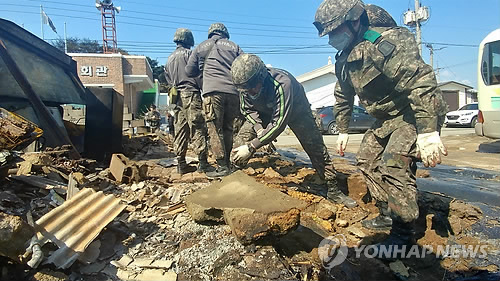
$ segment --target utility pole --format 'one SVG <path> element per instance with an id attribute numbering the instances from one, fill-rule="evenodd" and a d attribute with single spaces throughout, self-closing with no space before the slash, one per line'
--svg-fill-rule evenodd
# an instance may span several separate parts
<path id="1" fill-rule="evenodd" d="M 41 37 L 43 41 L 44 39 L 44 26 L 43 28 L 44 22 L 43 9 L 42 5 L 40 5 L 40 9 L 41 23 Z"/>
<path id="2" fill-rule="evenodd" d="M 443 47 L 436 49 L 432 46 L 434 45 L 428 43 L 426 46 L 429 50 L 430 54 L 430 64 L 433 69 L 438 73 L 439 72 L 439 68 L 434 69 L 433 64 L 434 66 L 434 53 L 435 51 L 439 51 L 444 49 L 447 47 Z"/>
<path id="3" fill-rule="evenodd" d="M 433 69 L 433 60 L 434 50 L 432 44 L 426 44 L 426 47 L 429 48 L 430 54 L 430 64 Z"/>
<path id="4" fill-rule="evenodd" d="M 421 22 L 427 21 L 430 17 L 429 7 L 421 7 L 419 0 L 415 0 L 415 10 L 413 11 L 409 10 L 403 14 L 404 24 L 412 28 L 415 28 L 416 38 L 416 42 L 419 50 L 419 54 L 422 55 L 422 51 L 421 28 Z"/>
<path id="5" fill-rule="evenodd" d="M 416 38 L 417 44 L 419 51 L 420 55 L 422 55 L 421 35 L 420 22 L 420 21 L 418 18 L 418 13 L 420 6 L 419 0 L 415 0 L 415 13 L 417 14 L 416 18 L 416 22 L 415 26 L 416 30 Z"/>
<path id="6" fill-rule="evenodd" d="M 64 22 L 64 39 L 65 51 L 66 55 L 68 53 L 67 42 L 67 35 L 66 22 Z"/>

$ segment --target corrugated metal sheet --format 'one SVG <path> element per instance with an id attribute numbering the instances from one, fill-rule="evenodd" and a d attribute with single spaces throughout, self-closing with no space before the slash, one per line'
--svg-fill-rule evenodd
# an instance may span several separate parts
<path id="1" fill-rule="evenodd" d="M 111 222 L 126 206 L 121 200 L 116 198 L 112 195 L 104 195 L 102 191 L 96 192 L 91 188 L 86 188 L 77 193 L 74 197 L 45 215 L 38 220 L 35 225 L 38 238 L 42 245 L 50 240 L 60 248 L 48 258 L 47 263 L 53 263 L 60 268 L 67 268 L 81 255 L 90 243 L 95 239 L 105 226 Z"/>

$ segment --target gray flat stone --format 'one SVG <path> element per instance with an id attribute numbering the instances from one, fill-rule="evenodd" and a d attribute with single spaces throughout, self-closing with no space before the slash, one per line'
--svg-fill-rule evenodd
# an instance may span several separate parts
<path id="1" fill-rule="evenodd" d="M 281 235 L 297 226 L 300 221 L 300 211 L 307 207 L 307 203 L 289 196 L 276 189 L 270 188 L 258 182 L 240 170 L 224 178 L 221 182 L 217 182 L 206 188 L 193 193 L 185 198 L 186 208 L 194 220 L 198 222 L 214 221 L 219 222 L 225 222 L 231 227 L 232 231 L 241 242 L 246 244 L 258 239 L 267 235 Z"/>

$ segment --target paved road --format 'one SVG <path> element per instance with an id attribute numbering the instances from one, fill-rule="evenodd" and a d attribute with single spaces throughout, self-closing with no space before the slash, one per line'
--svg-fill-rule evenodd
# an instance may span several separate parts
<path id="1" fill-rule="evenodd" d="M 442 136 L 459 135 L 463 135 L 475 133 L 473 128 L 442 128 Z M 293 146 L 300 145 L 297 139 L 294 135 L 283 135 L 283 134 L 278 137 L 278 142 L 274 144 L 277 146 Z M 353 149 L 356 150 L 358 149 L 363 137 L 364 133 L 359 133 L 355 134 L 349 134 L 349 144 L 348 151 L 354 152 Z M 336 143 L 337 139 L 337 135 L 324 135 L 323 138 L 326 145 L 331 149 Z"/>
<path id="2" fill-rule="evenodd" d="M 482 144 L 497 142 L 497 150 L 500 149 L 500 141 L 477 136 L 472 128 L 443 128 L 442 133 L 443 142 L 448 150 L 448 156 L 442 159 L 442 164 L 452 166 L 470 168 L 476 168 L 492 170 L 500 173 L 500 153 L 482 153 L 478 152 Z M 350 134 L 349 141 L 346 151 L 348 158 L 353 158 L 359 149 L 360 144 L 364 134 Z M 278 137 L 278 141 L 274 144 L 280 148 L 292 147 L 301 150 L 301 146 L 295 136 L 293 135 L 282 135 Z M 336 142 L 338 137 L 333 135 L 324 135 L 323 139 L 332 156 L 336 156 Z"/>

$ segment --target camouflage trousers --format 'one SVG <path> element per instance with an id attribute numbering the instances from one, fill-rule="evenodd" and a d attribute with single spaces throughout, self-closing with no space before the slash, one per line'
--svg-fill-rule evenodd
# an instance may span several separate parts
<path id="1" fill-rule="evenodd" d="M 309 157 L 312 163 L 312 165 L 322 180 L 324 180 L 330 185 L 336 185 L 336 173 L 334 167 L 323 140 L 322 136 L 310 109 L 308 106 L 304 106 L 303 108 L 294 113 L 288 124 L 288 125 L 299 141 L 302 147 Z M 257 137 L 257 134 L 252 123 L 245 121 L 238 134 L 234 142 L 235 147 L 241 146 Z M 270 117 L 261 116 L 264 123 L 262 124 L 264 128 L 269 124 Z"/>
<path id="2" fill-rule="evenodd" d="M 391 216 L 395 219 L 404 222 L 410 222 L 418 218 L 419 212 L 417 201 L 416 174 L 416 129 L 413 125 L 407 124 L 398 128 L 384 138 L 377 137 L 372 130 L 368 130 L 365 134 L 359 151 L 357 155 L 358 166 L 364 175 L 370 192 L 372 197 L 380 202 L 387 202 L 391 212 Z"/>
<path id="3" fill-rule="evenodd" d="M 238 95 L 223 93 L 210 93 L 203 96 L 203 105 L 206 122 L 210 139 L 210 144 L 212 152 L 217 160 L 224 160 L 228 163 L 233 141 L 234 128 L 235 120 L 237 120 L 241 114 L 239 110 L 239 100 Z"/>
<path id="4" fill-rule="evenodd" d="M 174 129 L 175 127 L 174 142 L 174 151 L 178 157 L 185 157 L 190 140 L 192 143 L 194 152 L 199 156 L 207 153 L 207 131 L 202 109 L 202 100 L 199 92 L 180 92 L 180 96 L 175 111 L 174 109 L 175 121 Z"/>

